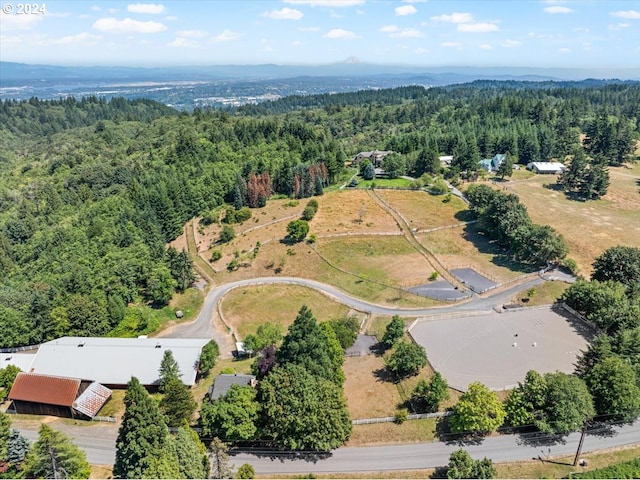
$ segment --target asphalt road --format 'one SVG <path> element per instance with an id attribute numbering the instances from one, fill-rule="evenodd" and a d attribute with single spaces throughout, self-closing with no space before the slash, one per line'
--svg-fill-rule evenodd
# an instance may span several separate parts
<path id="1" fill-rule="evenodd" d="M 564 438 L 562 442 L 540 444 L 540 438 L 532 437 L 526 438 L 515 435 L 505 435 L 486 438 L 478 444 L 443 443 L 439 442 L 368 447 L 344 447 L 333 451 L 325 458 L 292 459 L 285 455 L 238 453 L 231 456 L 231 461 L 236 467 L 244 463 L 252 464 L 258 474 L 331 473 L 367 472 L 432 468 L 446 465 L 451 452 L 462 447 L 468 450 L 473 457 L 479 459 L 486 456 L 496 462 L 526 460 L 534 458 L 575 454 L 580 434 L 574 433 Z M 71 436 L 75 444 L 85 451 L 89 462 L 98 465 L 113 465 L 115 458 L 115 443 L 118 428 L 114 425 L 75 426 L 66 424 L 52 425 Z M 640 444 L 640 420 L 631 425 L 618 426 L 588 434 L 583 447 L 583 457 L 588 458 L 589 451 L 606 449 L 624 445 Z M 13 425 L 33 442 L 37 437 L 37 430 Z"/>
<path id="2" fill-rule="evenodd" d="M 219 344 L 223 344 L 228 333 L 224 327 L 217 318 L 216 308 L 221 299 L 230 291 L 234 289 L 250 286 L 279 284 L 304 286 L 319 291 L 328 297 L 353 309 L 371 314 L 381 315 L 424 316 L 447 313 L 477 311 L 488 311 L 494 306 L 503 303 L 517 292 L 530 288 L 543 282 L 541 278 L 537 277 L 489 296 L 481 297 L 474 295 L 470 300 L 442 307 L 420 308 L 403 308 L 384 306 L 365 301 L 349 295 L 332 286 L 314 280 L 294 277 L 263 277 L 232 282 L 213 288 L 206 297 L 201 311 L 196 320 L 188 324 L 180 324 L 160 335 L 183 338 L 214 338 Z"/>
<path id="3" fill-rule="evenodd" d="M 526 439 L 516 435 L 509 435 L 490 437 L 477 444 L 444 443 L 440 442 L 369 447 L 341 448 L 330 453 L 327 459 L 291 459 L 284 456 L 272 458 L 245 453 L 240 453 L 231 457 L 231 461 L 237 466 L 246 463 L 253 464 L 257 474 L 334 473 L 367 472 L 434 468 L 447 465 L 450 453 L 462 447 L 466 449 L 475 459 L 490 458 L 495 462 L 502 462 L 543 458 L 572 454 L 576 452 L 580 434 L 574 433 L 564 438 L 562 443 L 539 445 L 534 438 Z M 586 435 L 582 458 L 588 458 L 588 451 L 605 449 L 628 444 L 640 444 L 640 421 L 633 424 Z"/>

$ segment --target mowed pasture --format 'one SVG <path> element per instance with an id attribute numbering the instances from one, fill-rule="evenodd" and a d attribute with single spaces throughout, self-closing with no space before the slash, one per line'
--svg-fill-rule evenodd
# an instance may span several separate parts
<path id="1" fill-rule="evenodd" d="M 563 192 L 545 188 L 544 184 L 553 184 L 556 180 L 555 176 L 539 175 L 523 180 L 511 181 L 506 184 L 508 189 L 519 196 L 522 203 L 526 206 L 532 220 L 537 223 L 550 225 L 564 236 L 569 246 L 569 257 L 574 258 L 577 262 L 583 275 L 590 276 L 593 261 L 608 248 L 619 245 L 640 247 L 640 167 L 640 163 L 632 167 L 613 167 L 609 169 L 611 182 L 607 194 L 600 200 L 584 202 L 567 198 Z"/>

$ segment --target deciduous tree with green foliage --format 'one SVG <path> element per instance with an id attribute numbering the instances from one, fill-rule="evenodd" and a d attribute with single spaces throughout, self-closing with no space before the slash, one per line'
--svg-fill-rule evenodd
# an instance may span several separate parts
<path id="1" fill-rule="evenodd" d="M 329 451 L 340 446 L 349 438 L 352 428 L 351 421 L 342 388 L 334 383 L 321 377 L 313 375 L 299 365 L 292 364 L 274 369 L 259 385 L 258 397 L 261 407 L 260 411 L 263 435 L 271 440 L 277 448 L 295 450 Z"/>
<path id="2" fill-rule="evenodd" d="M 351 347 L 355 342 L 357 338 L 360 324 L 356 316 L 346 316 L 345 317 L 333 319 L 328 322 L 335 334 L 343 349 L 345 350 Z"/>
<path id="3" fill-rule="evenodd" d="M 9 417 L 6 413 L 0 411 L 0 462 L 7 458 L 7 443 L 11 433 L 11 421 Z"/>
<path id="4" fill-rule="evenodd" d="M 295 220 L 290 222 L 287 226 L 288 239 L 295 243 L 302 242 L 306 237 L 309 231 L 309 225 L 307 221 L 303 220 Z"/>
<path id="5" fill-rule="evenodd" d="M 244 349 L 256 353 L 270 346 L 278 346 L 283 338 L 282 327 L 280 324 L 265 322 L 259 326 L 255 334 L 250 334 L 245 337 L 244 342 Z"/>
<path id="6" fill-rule="evenodd" d="M 404 322 L 400 316 L 394 315 L 390 323 L 386 327 L 385 332 L 382 338 L 381 343 L 385 349 L 391 348 L 399 339 L 403 337 L 404 333 Z"/>
<path id="7" fill-rule="evenodd" d="M 469 385 L 467 390 L 460 398 L 457 404 L 454 406 L 453 413 L 449 418 L 449 425 L 452 432 L 457 433 L 468 433 L 487 434 L 493 432 L 503 424 L 505 417 L 505 412 L 502 404 L 495 393 L 490 390 L 483 384 L 479 382 L 474 382 Z"/>
<path id="8" fill-rule="evenodd" d="M 216 360 L 219 353 L 219 349 L 218 345 L 216 341 L 212 339 L 204 346 L 202 350 L 198 367 L 201 376 L 206 376 L 215 365 Z"/>
<path id="9" fill-rule="evenodd" d="M 451 453 L 447 470 L 447 478 L 452 479 L 491 479 L 497 477 L 497 472 L 491 459 L 485 458 L 481 460 L 474 460 L 467 451 L 462 448 Z"/>
<path id="10" fill-rule="evenodd" d="M 411 404 L 417 413 L 430 412 L 434 412 L 438 411 L 440 404 L 449 398 L 448 385 L 446 381 L 439 372 L 435 372 L 430 380 L 420 379 L 413 391 L 411 397 Z"/>
<path id="11" fill-rule="evenodd" d="M 635 285 L 640 284 L 640 248 L 628 246 L 616 246 L 608 249 L 597 257 L 593 265 L 594 269 L 591 278 L 602 282 L 610 280 L 622 283 L 629 287 Z"/>
<path id="12" fill-rule="evenodd" d="M 403 341 L 395 343 L 395 349 L 385 360 L 385 365 L 387 370 L 398 378 L 402 378 L 415 375 L 427 364 L 427 355 L 424 347 L 413 342 L 407 342 Z"/>
<path id="13" fill-rule="evenodd" d="M 577 430 L 583 426 L 584 421 L 593 417 L 595 413 L 592 398 L 584 381 L 575 376 L 559 372 L 557 373 L 548 373 L 544 375 L 547 388 L 545 403 L 542 409 L 537 416 L 534 423 L 543 432 L 565 435 Z"/>
<path id="14" fill-rule="evenodd" d="M 23 463 L 23 473 L 29 478 L 89 478 L 90 472 L 90 466 L 87 461 L 85 453 L 76 446 L 67 435 L 50 427 L 43 423 L 40 427 L 38 440 L 32 446 Z"/>
<path id="15" fill-rule="evenodd" d="M 609 415 L 616 419 L 626 421 L 634 421 L 640 414 L 640 389 L 634 368 L 628 363 L 615 354 L 597 362 L 587 374 L 585 380 L 590 393 L 593 398 L 595 407 L 597 413 Z"/>
<path id="16" fill-rule="evenodd" d="M 239 467 L 235 477 L 237 479 L 251 479 L 255 478 L 255 470 L 253 466 L 249 464 L 244 464 Z"/>
<path id="17" fill-rule="evenodd" d="M 218 437 L 228 441 L 252 440 L 257 432 L 257 425 L 259 405 L 256 399 L 256 390 L 250 386 L 232 385 L 226 394 L 213 402 L 204 402 L 200 412 L 200 424 L 203 437 Z"/>

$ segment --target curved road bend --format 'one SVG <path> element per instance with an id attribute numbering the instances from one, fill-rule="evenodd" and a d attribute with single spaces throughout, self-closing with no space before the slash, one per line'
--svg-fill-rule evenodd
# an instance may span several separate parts
<path id="1" fill-rule="evenodd" d="M 575 454 L 580 434 L 575 433 L 565 437 L 564 442 L 549 446 L 533 446 L 525 444 L 518 435 L 507 435 L 490 437 L 476 445 L 462 445 L 451 443 L 436 442 L 415 444 L 361 447 L 345 447 L 332 451 L 328 458 L 315 461 L 300 459 L 293 460 L 275 455 L 274 458 L 241 452 L 231 456 L 231 462 L 237 466 L 246 463 L 252 464 L 258 474 L 328 473 L 333 472 L 341 473 L 420 469 L 433 468 L 447 464 L 450 453 L 462 446 L 476 459 L 487 457 L 496 462 L 518 461 L 541 457 Z M 115 443 L 117 435 L 117 427 L 113 424 L 89 427 L 64 424 L 57 424 L 53 427 L 68 434 L 80 448 L 86 452 L 88 461 L 92 464 L 101 465 L 113 465 L 115 458 Z M 583 447 L 583 456 L 588 458 L 588 451 L 605 449 L 625 445 L 631 445 L 640 443 L 640 420 L 631 425 L 612 427 L 608 436 L 588 434 Z M 13 426 L 33 442 L 37 438 L 37 430 L 32 428 L 21 428 L 16 421 Z"/>
<path id="2" fill-rule="evenodd" d="M 229 341 L 226 327 L 221 323 L 216 312 L 217 305 L 228 292 L 234 289 L 251 286 L 284 284 L 285 285 L 296 285 L 314 289 L 334 300 L 356 310 L 376 315 L 425 316 L 449 313 L 478 311 L 479 312 L 489 311 L 494 306 L 503 303 L 516 293 L 542 283 L 542 279 L 537 277 L 524 283 L 516 285 L 484 298 L 474 295 L 469 301 L 442 307 L 418 308 L 401 308 L 380 305 L 356 298 L 339 290 L 333 286 L 309 279 L 294 277 L 263 277 L 232 282 L 213 288 L 206 297 L 201 311 L 196 320 L 188 324 L 179 324 L 159 335 L 183 338 L 214 338 L 221 346 Z"/>

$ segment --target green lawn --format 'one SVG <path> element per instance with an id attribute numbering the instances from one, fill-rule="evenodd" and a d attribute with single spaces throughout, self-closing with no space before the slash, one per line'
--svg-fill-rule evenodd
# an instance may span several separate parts
<path id="1" fill-rule="evenodd" d="M 407 179 L 401 178 L 392 179 L 382 178 L 376 178 L 372 180 L 368 180 L 358 179 L 359 182 L 356 188 L 360 189 L 377 188 L 399 188 L 403 189 L 407 188 L 411 185 L 412 181 Z"/>

